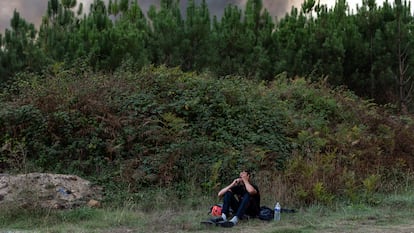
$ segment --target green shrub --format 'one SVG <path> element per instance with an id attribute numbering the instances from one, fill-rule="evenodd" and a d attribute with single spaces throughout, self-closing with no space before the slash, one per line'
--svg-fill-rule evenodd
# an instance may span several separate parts
<path id="1" fill-rule="evenodd" d="M 409 116 L 397 117 L 381 111 L 381 107 L 360 99 L 345 89 L 333 90 L 321 83 L 310 83 L 304 79 L 278 80 L 272 83 L 257 82 L 238 77 L 217 78 L 206 74 L 185 73 L 177 69 L 168 69 L 164 67 L 147 67 L 138 72 L 118 70 L 115 74 L 94 73 L 86 69 L 63 69 L 64 65 L 57 65 L 42 77 L 31 74 L 21 74 L 17 82 L 2 92 L 0 104 L 0 144 L 2 152 L 0 158 L 1 170 L 30 170 L 79 174 L 108 187 L 105 192 L 115 203 L 120 203 L 137 190 L 158 187 L 177 189 L 176 197 L 183 198 L 190 191 L 214 193 L 223 185 L 235 178 L 241 168 L 250 168 L 258 172 L 258 183 L 281 185 L 290 203 L 330 203 L 335 199 L 346 198 L 355 203 L 361 197 L 397 188 L 412 181 L 410 162 L 413 156 L 414 124 Z M 381 174 L 381 182 L 377 187 L 370 179 L 364 180 L 372 174 Z M 273 195 L 270 188 L 265 189 L 269 195 Z"/>

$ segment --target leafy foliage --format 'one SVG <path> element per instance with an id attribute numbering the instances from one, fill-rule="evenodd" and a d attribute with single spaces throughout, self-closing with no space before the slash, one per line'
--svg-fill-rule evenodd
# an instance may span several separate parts
<path id="1" fill-rule="evenodd" d="M 411 170 L 408 165 L 412 159 L 412 154 L 403 152 L 411 149 L 405 142 L 414 140 L 411 136 L 407 137 L 405 129 L 412 129 L 413 125 L 396 116 L 391 115 L 370 101 L 361 100 L 352 93 L 343 89 L 332 90 L 324 84 L 310 84 L 302 79 L 296 79 L 293 84 L 285 83 L 278 91 L 279 98 L 285 99 L 289 105 L 288 110 L 292 119 L 292 134 L 294 149 L 285 171 L 281 176 L 286 176 L 289 186 L 287 192 L 295 194 L 294 200 L 299 199 L 306 203 L 317 201 L 327 204 L 331 202 L 334 193 L 336 198 L 343 197 L 351 201 L 361 200 L 360 195 L 371 197 L 376 192 L 387 191 L 397 188 L 398 182 L 409 183 L 412 177 Z M 403 177 L 400 181 L 387 175 L 394 167 L 399 167 L 398 171 L 405 171 Z M 395 128 L 405 132 L 403 137 L 396 134 Z M 401 160 L 405 162 L 400 166 Z"/>
<path id="2" fill-rule="evenodd" d="M 278 102 L 273 100 L 263 84 L 257 84 L 237 78 L 231 78 L 219 80 L 203 75 L 198 76 L 191 73 L 183 73 L 177 69 L 154 68 L 150 67 L 139 73 L 120 72 L 113 75 L 105 75 L 89 73 L 79 73 L 75 70 L 60 70 L 53 77 L 42 79 L 28 75 L 26 80 L 15 85 L 18 89 L 3 98 L 16 100 L 3 105 L 1 119 L 1 128 L 5 135 L 2 139 L 2 145 L 6 145 L 11 139 L 19 141 L 25 140 L 28 157 L 40 168 L 47 171 L 80 173 L 84 175 L 93 175 L 107 172 L 106 168 L 113 166 L 121 168 L 114 170 L 116 179 L 121 179 L 134 187 L 158 184 L 168 185 L 182 181 L 192 181 L 207 187 L 214 164 L 220 164 L 220 177 L 234 176 L 238 169 L 249 164 L 257 166 L 250 158 L 254 151 L 263 151 L 263 160 L 269 161 L 269 169 L 275 169 L 282 166 L 289 153 L 290 146 L 283 129 L 286 119 Z M 3 154 L 4 167 L 11 166 L 7 163 L 9 155 Z"/>
<path id="3" fill-rule="evenodd" d="M 323 83 L 311 83 L 302 78 L 286 81 L 282 79 L 269 83 L 258 82 L 235 76 L 219 79 L 207 73 L 197 74 L 164 67 L 147 67 L 139 72 L 123 69 L 111 74 L 96 73 L 80 67 L 68 69 L 58 65 L 45 76 L 21 74 L 18 82 L 1 95 L 0 128 L 3 133 L 0 139 L 1 156 L 0 162 L 2 170 L 30 170 L 56 172 L 69 172 L 89 177 L 107 186 L 108 196 L 120 191 L 134 192 L 140 188 L 159 186 L 177 189 L 177 195 L 184 197 L 190 193 L 188 184 L 200 191 L 214 191 L 237 174 L 239 170 L 247 167 L 257 171 L 256 180 L 261 187 L 275 187 L 266 185 L 273 182 L 282 182 L 277 185 L 287 187 L 284 203 L 331 203 L 336 198 L 345 198 L 356 202 L 362 194 L 369 201 L 375 192 L 391 190 L 411 181 L 413 141 L 412 131 L 414 126 L 412 118 L 393 116 L 371 102 L 362 100 L 345 89 L 332 90 Z M 262 193 L 273 193 L 271 189 L 263 188 Z"/>
<path id="4" fill-rule="evenodd" d="M 82 4 L 77 5 L 75 0 L 50 0 L 38 31 L 15 11 L 10 26 L 0 38 L 0 80 L 2 85 L 15 78 L 16 73 L 27 71 L 41 73 L 51 65 L 62 63 L 66 66 L 76 66 L 78 58 L 87 61 L 87 65 L 98 71 L 113 72 L 126 66 L 137 71 L 148 65 L 178 67 L 182 70 L 200 72 L 207 71 L 219 76 L 235 75 L 254 80 L 274 80 L 276 74 L 285 73 L 289 79 L 296 76 L 307 77 L 316 82 L 326 79 L 334 87 L 346 85 L 358 95 L 372 99 L 381 104 L 391 103 L 396 105 L 399 112 L 409 112 L 413 110 L 413 100 L 414 82 L 412 78 L 414 61 L 411 47 L 413 43 L 412 26 L 413 16 L 407 1 L 395 0 L 393 4 L 387 1 L 378 6 L 375 1 L 363 1 L 361 6 L 351 12 L 346 0 L 337 0 L 332 8 L 315 1 L 305 1 L 300 9 L 294 8 L 283 17 L 273 21 L 269 12 L 263 6 L 262 0 L 247 0 L 244 7 L 230 4 L 225 8 L 222 18 L 211 17 L 206 0 L 199 1 L 189 0 L 185 6 L 174 0 L 161 0 L 159 6 L 152 5 L 148 12 L 143 12 L 137 1 L 121 0 L 112 1 L 94 0 L 84 15 Z"/>

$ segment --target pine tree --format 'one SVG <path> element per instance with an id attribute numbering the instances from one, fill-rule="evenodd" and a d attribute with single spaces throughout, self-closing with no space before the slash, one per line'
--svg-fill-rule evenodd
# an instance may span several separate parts
<path id="1" fill-rule="evenodd" d="M 245 63 L 243 67 L 243 73 L 249 77 L 253 77 L 257 79 L 272 79 L 274 74 L 273 71 L 269 48 L 272 42 L 271 36 L 275 26 L 269 13 L 266 9 L 263 8 L 262 0 L 247 0 L 244 18 L 244 26 L 245 30 L 244 35 L 246 41 L 247 49 L 245 56 Z"/>
<path id="2" fill-rule="evenodd" d="M 366 61 L 364 67 L 360 67 L 365 70 L 362 72 L 369 75 L 369 79 L 363 78 L 361 79 L 365 80 L 366 86 L 361 89 L 366 92 L 368 91 L 370 97 L 375 99 L 376 79 L 378 74 L 375 68 L 375 61 L 377 58 L 379 50 L 375 50 L 376 44 L 376 39 L 375 39 L 377 31 L 381 28 L 381 25 L 383 21 L 378 7 L 375 0 L 364 0 L 362 6 L 358 11 L 358 19 L 357 23 L 359 24 L 361 34 L 363 35 L 365 45 L 366 59 L 361 61 Z"/>
<path id="3" fill-rule="evenodd" d="M 313 40 L 309 33 L 312 33 L 311 25 L 304 14 L 299 12 L 296 7 L 292 7 L 291 12 L 277 22 L 277 26 L 275 30 L 272 34 L 273 43 L 272 44 L 272 60 L 275 67 L 275 74 L 285 73 L 290 77 L 297 75 L 301 76 L 312 70 L 313 63 L 311 58 L 310 60 L 304 59 L 304 55 L 312 55 L 308 51 L 312 48 L 308 45 L 308 41 Z"/>
<path id="4" fill-rule="evenodd" d="M 41 51 L 36 45 L 36 31 L 33 23 L 28 23 L 25 19 L 21 18 L 20 14 L 15 10 L 12 18 L 10 22 L 11 29 L 6 29 L 4 37 L 0 36 L 0 82 L 3 83 L 9 80 L 17 73 L 22 71 L 35 72 L 39 72 L 45 64 L 46 60 L 43 53 Z"/>
<path id="5" fill-rule="evenodd" d="M 213 21 L 213 27 L 212 31 L 213 41 L 217 48 L 217 57 L 211 69 L 220 76 L 224 76 L 234 74 L 242 75 L 243 73 L 244 60 L 248 50 L 249 52 L 248 38 L 245 37 L 244 28 L 242 21 L 242 13 L 241 9 L 233 5 L 228 5 L 225 9 L 224 14 L 220 22 L 216 18 Z"/>
<path id="6" fill-rule="evenodd" d="M 345 57 L 344 38 L 346 37 L 347 29 L 347 20 L 348 18 L 346 14 L 349 6 L 346 4 L 346 0 L 337 0 L 333 9 L 326 12 L 320 12 L 315 20 L 315 40 L 316 44 L 310 54 L 316 54 L 316 60 L 311 74 L 317 78 L 324 76 L 327 76 L 330 83 L 334 85 L 341 85 L 343 82 L 343 64 Z"/>
<path id="7" fill-rule="evenodd" d="M 209 67 L 212 63 L 212 57 L 216 56 L 215 51 L 215 47 L 212 42 L 211 35 L 211 24 L 210 15 L 206 1 L 204 0 L 201 3 L 198 7 L 193 0 L 189 0 L 187 5 L 185 25 L 185 37 L 183 41 L 182 48 L 182 57 L 183 63 L 181 66 L 183 70 L 192 70 L 201 71 Z"/>
<path id="8" fill-rule="evenodd" d="M 409 24 L 414 20 L 410 12 L 411 7 L 405 0 L 404 4 L 401 0 L 395 0 L 395 6 L 394 10 L 395 20 L 390 26 L 394 29 L 390 29 L 390 33 L 393 33 L 395 36 L 392 50 L 395 55 L 397 62 L 397 67 L 392 70 L 394 70 L 393 75 L 396 85 L 397 106 L 400 111 L 406 113 L 412 101 L 414 88 L 414 82 L 413 78 L 414 70 L 412 66 L 414 61 L 414 54 L 412 50 L 414 40 L 412 39 L 413 35 Z"/>
<path id="9" fill-rule="evenodd" d="M 111 31 L 112 46 L 111 55 L 107 58 L 109 59 L 108 63 L 115 68 L 121 65 L 121 62 L 131 65 L 133 64 L 133 68 L 138 70 L 150 62 L 149 54 L 147 49 L 149 38 L 149 29 L 147 20 L 136 0 L 129 5 L 128 9 L 125 9 L 120 16 L 115 22 L 114 28 Z"/>
<path id="10" fill-rule="evenodd" d="M 151 53 L 151 59 L 153 63 L 157 65 L 164 64 L 170 67 L 175 67 L 183 64 L 183 59 L 181 54 L 182 44 L 184 37 L 184 22 L 182 18 L 179 6 L 177 0 L 161 0 L 159 10 L 157 10 L 155 6 L 151 6 L 148 14 L 152 27 L 150 33 L 149 50 Z"/>
<path id="11" fill-rule="evenodd" d="M 76 28 L 79 23 L 75 16 L 74 8 L 77 4 L 77 0 L 63 0 L 60 2 L 57 0 L 49 0 L 46 15 L 43 17 L 40 29 L 38 42 L 48 56 L 55 61 L 63 61 L 67 57 L 73 57 L 74 52 L 72 47 L 77 45 L 78 41 L 74 41 L 76 37 Z"/>

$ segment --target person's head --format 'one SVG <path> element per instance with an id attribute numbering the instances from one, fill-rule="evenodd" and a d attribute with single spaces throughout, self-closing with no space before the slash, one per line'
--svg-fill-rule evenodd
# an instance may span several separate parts
<path id="1" fill-rule="evenodd" d="M 244 177 L 242 176 L 247 176 L 247 177 L 250 181 L 251 175 L 251 171 L 246 169 L 245 169 L 241 171 L 239 175 L 241 179 L 242 178 Z"/>

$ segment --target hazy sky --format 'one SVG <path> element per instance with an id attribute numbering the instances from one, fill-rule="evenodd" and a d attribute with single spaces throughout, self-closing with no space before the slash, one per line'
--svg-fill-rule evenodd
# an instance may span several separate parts
<path id="1" fill-rule="evenodd" d="M 4 35 L 4 29 L 10 25 L 10 20 L 13 14 L 15 8 L 21 15 L 21 16 L 28 21 L 37 25 L 41 22 L 41 18 L 46 11 L 48 0 L 0 0 L 0 33 Z M 299 7 L 303 0 L 263 0 L 264 5 L 274 16 L 278 15 L 283 16 L 286 12 L 290 10 L 292 5 Z M 221 15 L 225 6 L 230 3 L 244 5 L 247 0 L 207 0 L 211 13 L 217 15 Z M 149 6 L 157 3 L 160 0 L 137 0 L 145 13 L 148 10 Z M 89 9 L 89 5 L 94 0 L 77 0 L 84 3 L 84 9 Z M 357 3 L 361 4 L 362 0 L 348 0 L 349 6 L 355 6 Z M 320 0 L 321 3 L 326 4 L 330 6 L 334 4 L 336 0 Z M 186 0 L 180 0 L 181 4 L 185 4 Z M 378 5 L 384 1 L 382 0 L 377 0 Z M 389 1 L 393 3 L 393 0 Z"/>

